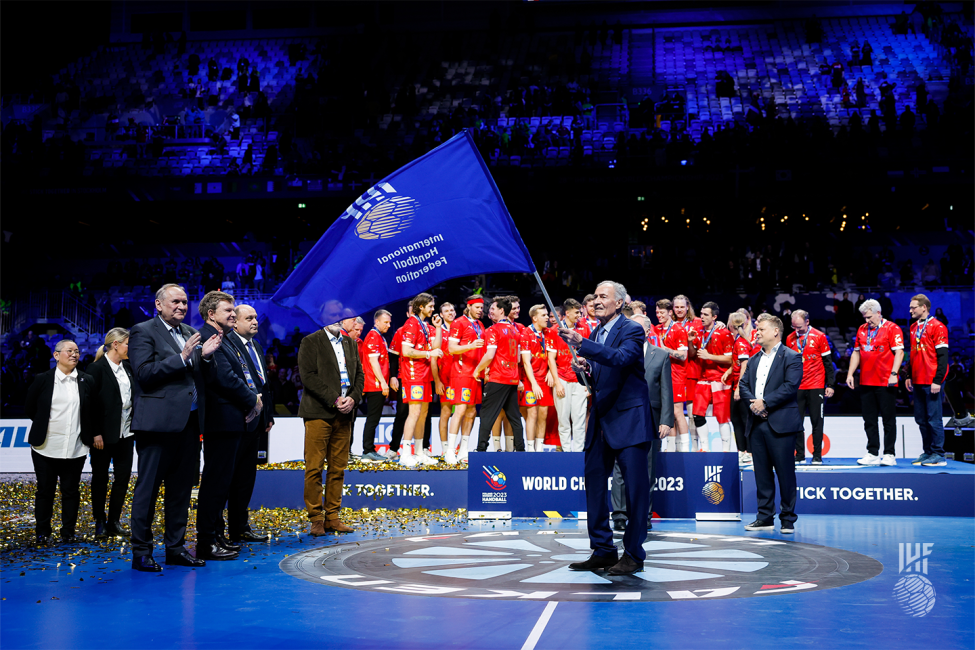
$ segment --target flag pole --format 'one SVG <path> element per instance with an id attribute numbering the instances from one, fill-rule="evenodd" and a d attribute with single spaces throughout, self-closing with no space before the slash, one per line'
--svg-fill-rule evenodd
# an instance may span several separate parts
<path id="1" fill-rule="evenodd" d="M 534 276 L 542 292 L 544 298 L 549 308 L 551 314 L 557 314 L 555 307 L 550 296 L 547 291 L 541 278 L 536 269 Z M 580 373 L 579 376 L 587 390 L 590 390 L 590 388 L 584 374 Z M 572 356 L 573 360 L 577 362 L 578 358 L 575 350 L 572 346 L 568 346 Z"/>

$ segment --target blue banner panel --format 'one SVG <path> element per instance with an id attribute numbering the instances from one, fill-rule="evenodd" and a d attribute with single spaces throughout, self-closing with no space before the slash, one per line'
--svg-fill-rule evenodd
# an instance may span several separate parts
<path id="1" fill-rule="evenodd" d="M 975 513 L 975 474 L 930 473 L 894 471 L 885 472 L 879 469 L 869 468 L 862 471 L 824 472 L 797 472 L 798 495 L 796 512 L 800 517 L 804 514 L 933 516 L 972 517 Z M 744 472 L 743 503 L 746 512 L 757 512 L 755 481 L 751 472 Z"/>
<path id="2" fill-rule="evenodd" d="M 484 512 L 510 512 L 512 517 L 575 517 L 586 510 L 583 452 L 518 454 L 483 452 L 469 454 L 468 510 Z M 704 452 L 691 454 L 668 453 L 658 455 L 657 475 L 653 509 L 657 516 L 668 518 L 693 518 L 699 513 L 737 514 L 741 512 L 741 487 L 737 453 Z"/>
<path id="3" fill-rule="evenodd" d="M 356 509 L 367 508 L 397 509 L 401 508 L 454 509 L 466 508 L 465 489 L 468 472 L 461 470 L 423 471 L 404 470 L 367 472 L 346 471 L 342 502 L 342 506 Z M 301 470 L 262 470 L 257 472 L 254 491 L 250 503 L 250 509 L 284 507 L 304 510 L 303 491 L 305 473 Z"/>

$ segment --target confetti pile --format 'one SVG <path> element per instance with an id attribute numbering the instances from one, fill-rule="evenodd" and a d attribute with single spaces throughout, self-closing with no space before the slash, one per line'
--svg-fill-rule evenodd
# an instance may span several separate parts
<path id="1" fill-rule="evenodd" d="M 72 568 L 83 565 L 96 566 L 100 572 L 128 569 L 131 553 L 128 538 L 96 538 L 90 504 L 90 481 L 81 481 L 81 506 L 76 532 L 77 542 L 64 543 L 57 539 L 60 527 L 60 498 L 56 500 L 53 521 L 54 541 L 47 545 L 37 545 L 34 527 L 33 506 L 36 482 L 24 480 L 0 482 L 0 534 L 2 538 L 0 557 L 5 578 L 9 579 L 11 570 L 40 570 L 67 565 Z M 447 527 L 467 525 L 466 509 L 449 510 L 365 508 L 357 510 L 343 508 L 340 513 L 342 521 L 356 528 L 357 533 L 370 538 L 417 533 L 432 524 Z M 262 508 L 250 513 L 250 522 L 253 529 L 271 535 L 271 543 L 244 545 L 245 552 L 269 555 L 281 552 L 300 552 L 303 548 L 343 542 L 344 536 L 335 532 L 316 539 L 308 534 L 310 524 L 304 511 L 285 508 Z M 164 528 L 162 512 L 163 486 L 160 493 L 153 529 L 156 533 L 156 557 L 160 562 L 165 557 L 161 532 Z M 186 546 L 192 549 L 196 539 L 196 501 L 194 492 L 187 529 Z M 126 516 L 131 512 L 131 500 L 135 482 L 134 477 L 130 482 L 126 505 L 123 511 Z"/>
<path id="2" fill-rule="evenodd" d="M 449 465 L 440 458 L 438 464 L 433 466 L 423 465 L 418 465 L 414 467 L 406 467 L 398 462 L 389 461 L 378 463 L 365 463 L 356 458 L 347 465 L 346 471 L 372 472 L 387 471 L 466 471 L 468 467 L 467 462 L 456 465 Z M 297 460 L 278 463 L 270 463 L 263 465 L 258 465 L 258 470 L 305 470 L 305 464 L 303 460 Z"/>

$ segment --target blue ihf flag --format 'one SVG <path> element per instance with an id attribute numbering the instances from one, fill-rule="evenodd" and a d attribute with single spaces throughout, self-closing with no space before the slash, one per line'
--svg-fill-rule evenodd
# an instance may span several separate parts
<path id="1" fill-rule="evenodd" d="M 299 308 L 323 326 L 353 315 L 368 316 L 375 308 L 413 296 L 448 279 L 484 273 L 515 272 L 534 273 L 534 265 L 497 188 L 468 131 L 463 131 L 432 151 L 381 180 L 347 208 L 309 252 L 272 298 L 282 306 Z"/>

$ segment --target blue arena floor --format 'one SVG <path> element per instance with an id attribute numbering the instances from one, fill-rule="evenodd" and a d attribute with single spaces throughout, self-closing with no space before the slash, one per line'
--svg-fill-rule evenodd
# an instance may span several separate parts
<path id="1" fill-rule="evenodd" d="M 1 556 L 2 618 L 0 644 L 4 648 L 194 649 L 309 648 L 375 649 L 386 648 L 555 649 L 596 648 L 756 648 L 792 646 L 826 648 L 972 648 L 975 644 L 975 520 L 968 518 L 801 515 L 794 535 L 744 532 L 743 523 L 657 521 L 649 539 L 646 576 L 608 580 L 598 575 L 565 572 L 565 564 L 586 552 L 585 522 L 547 519 L 490 522 L 443 518 L 370 528 L 368 532 L 315 538 L 302 534 L 245 549 L 237 562 L 211 562 L 202 570 L 168 566 L 162 574 L 137 573 L 129 568 L 129 552 L 83 543 L 47 549 L 23 549 Z"/>

